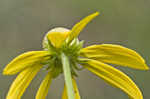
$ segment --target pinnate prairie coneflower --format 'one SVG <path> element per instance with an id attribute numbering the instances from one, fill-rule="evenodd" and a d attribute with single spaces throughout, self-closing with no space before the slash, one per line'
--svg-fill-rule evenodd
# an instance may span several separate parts
<path id="1" fill-rule="evenodd" d="M 18 73 L 18 75 L 12 84 L 5 99 L 20 99 L 26 89 L 29 85 L 32 80 L 43 67 L 47 73 L 40 86 L 38 90 L 35 99 L 45 99 L 48 93 L 48 90 L 52 80 L 57 77 L 61 74 L 64 73 L 65 84 L 62 99 L 80 99 L 79 93 L 75 79 L 78 75 L 76 71 L 81 70 L 80 64 L 85 69 L 90 71 L 107 82 L 111 85 L 116 87 L 120 89 L 126 93 L 131 99 L 144 99 L 140 90 L 132 80 L 125 74 L 119 70 L 114 68 L 109 64 L 114 64 L 117 66 L 123 66 L 141 70 L 147 70 L 149 69 L 144 60 L 138 53 L 133 50 L 127 48 L 119 45 L 109 44 L 92 45 L 87 47 L 83 48 L 83 41 L 78 41 L 78 36 L 84 27 L 94 18 L 99 15 L 99 11 L 86 17 L 78 23 L 74 25 L 72 29 L 60 28 L 55 28 L 49 31 L 46 35 L 43 41 L 43 45 L 44 51 L 32 51 L 26 52 L 20 55 L 11 61 L 5 68 L 3 72 L 4 75 L 13 75 Z"/>

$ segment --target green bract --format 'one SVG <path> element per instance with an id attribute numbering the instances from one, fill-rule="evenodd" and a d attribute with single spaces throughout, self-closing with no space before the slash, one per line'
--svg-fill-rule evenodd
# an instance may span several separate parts
<path id="1" fill-rule="evenodd" d="M 59 74 L 63 72 L 63 68 L 61 67 L 63 67 L 61 61 L 61 53 L 64 53 L 69 59 L 70 66 L 71 70 L 71 74 L 74 76 L 77 76 L 77 73 L 75 71 L 80 69 L 77 64 L 78 62 L 78 58 L 80 54 L 80 51 L 83 47 L 83 41 L 79 41 L 78 38 L 75 38 L 72 42 L 68 44 L 66 39 L 65 42 L 63 38 L 64 37 L 65 39 L 68 37 L 64 36 L 63 36 L 61 37 L 62 41 L 60 43 L 62 44 L 55 43 L 57 44 L 56 46 L 54 42 L 53 44 L 53 39 L 47 38 L 50 37 L 53 35 L 59 38 L 55 38 L 56 42 L 60 42 L 56 39 L 60 40 L 60 37 L 58 36 L 57 35 L 60 35 L 58 32 L 54 32 L 52 31 L 56 31 L 60 30 L 59 31 L 62 35 L 63 33 L 61 33 L 61 31 L 64 31 L 64 35 L 65 33 L 68 34 L 69 34 L 70 30 L 63 28 L 56 28 L 52 30 L 45 36 L 48 37 L 44 39 L 43 44 L 43 48 L 48 51 L 51 52 L 51 60 L 49 61 L 47 69 L 48 69 L 52 72 L 53 76 L 53 77 L 57 77 Z M 57 34 L 55 35 L 53 34 Z"/>

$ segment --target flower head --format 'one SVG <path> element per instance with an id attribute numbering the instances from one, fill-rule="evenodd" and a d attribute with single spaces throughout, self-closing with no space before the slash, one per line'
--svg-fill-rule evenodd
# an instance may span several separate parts
<path id="1" fill-rule="evenodd" d="M 133 50 L 127 48 L 119 45 L 109 44 L 93 45 L 83 48 L 83 41 L 78 40 L 78 36 L 84 27 L 93 19 L 100 13 L 96 12 L 86 17 L 74 26 L 71 30 L 64 28 L 55 28 L 49 31 L 46 35 L 43 41 L 43 45 L 44 51 L 30 51 L 22 54 L 11 61 L 5 68 L 3 72 L 4 75 L 11 75 L 19 73 L 18 75 L 12 84 L 7 95 L 7 99 L 20 99 L 26 89 L 32 80 L 41 69 L 42 68 L 46 68 L 45 70 L 47 74 L 41 84 L 37 92 L 36 99 L 44 99 L 46 98 L 51 81 L 58 76 L 63 73 L 65 80 L 64 93 L 63 91 L 62 99 L 80 99 L 79 93 L 75 79 L 78 76 L 77 71 L 82 69 L 78 65 L 82 65 L 86 69 L 90 71 L 107 82 L 111 85 L 116 87 L 128 94 L 130 98 L 135 99 L 144 99 L 140 90 L 132 80 L 125 74 L 119 70 L 116 69 L 108 64 L 114 64 L 117 66 L 123 66 L 143 70 L 147 70 L 149 69 L 144 60 L 138 53 Z"/>

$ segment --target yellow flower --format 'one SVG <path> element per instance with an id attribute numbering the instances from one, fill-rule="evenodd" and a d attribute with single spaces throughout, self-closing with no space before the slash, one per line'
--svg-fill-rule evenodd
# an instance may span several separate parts
<path id="1" fill-rule="evenodd" d="M 37 92 L 36 99 L 45 99 L 48 93 L 48 90 L 52 80 L 57 77 L 61 74 L 64 73 L 65 84 L 62 99 L 80 99 L 79 91 L 76 83 L 75 79 L 77 75 L 76 71 L 81 70 L 78 64 L 82 65 L 85 68 L 104 80 L 111 85 L 116 87 L 120 89 L 126 93 L 132 99 L 144 99 L 140 90 L 136 85 L 127 75 L 111 66 L 108 64 L 114 64 L 117 66 L 124 66 L 136 69 L 145 70 L 149 69 L 144 60 L 138 53 L 133 50 L 127 48 L 119 45 L 107 44 L 93 45 L 83 48 L 83 41 L 78 41 L 78 36 L 84 27 L 93 19 L 100 13 L 96 12 L 86 17 L 74 26 L 71 30 L 64 28 L 55 28 L 48 32 L 45 37 L 43 41 L 43 45 L 44 51 L 31 51 L 24 53 L 17 57 L 8 64 L 5 68 L 3 72 L 4 75 L 13 75 L 19 73 L 18 75 L 12 84 L 6 97 L 6 99 L 20 99 L 26 89 L 32 80 L 41 69 L 41 68 L 45 68 L 47 74 L 41 84 Z"/>

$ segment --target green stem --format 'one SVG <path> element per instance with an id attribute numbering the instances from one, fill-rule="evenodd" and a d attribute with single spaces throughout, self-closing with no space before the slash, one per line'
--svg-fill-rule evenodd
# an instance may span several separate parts
<path id="1" fill-rule="evenodd" d="M 69 61 L 68 57 L 63 53 L 62 52 L 61 56 L 63 68 L 64 75 L 65 79 L 65 83 L 67 88 L 68 99 L 76 99 L 74 97 L 74 93 L 72 81 L 71 72 L 70 68 Z"/>

